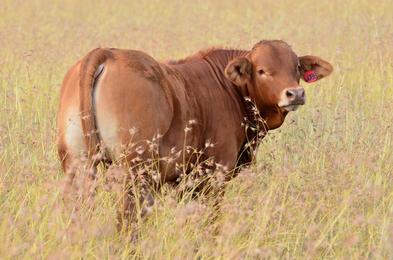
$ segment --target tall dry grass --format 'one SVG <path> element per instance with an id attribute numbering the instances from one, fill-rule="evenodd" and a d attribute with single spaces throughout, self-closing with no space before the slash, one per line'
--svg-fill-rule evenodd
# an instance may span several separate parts
<path id="1" fill-rule="evenodd" d="M 1 0 L 0 8 L 0 259 L 67 258 L 209 258 L 233 259 L 246 258 L 291 258 L 386 259 L 393 258 L 393 145 L 392 141 L 393 101 L 393 1 L 281 1 L 144 1 L 38 1 Z M 103 46 L 143 50 L 158 59 L 180 58 L 210 46 L 227 46 L 247 49 L 261 39 L 282 39 L 290 43 L 299 55 L 310 54 L 319 55 L 334 64 L 335 72 L 328 79 L 305 86 L 308 100 L 306 106 L 291 114 L 281 128 L 270 133 L 260 146 L 256 165 L 229 183 L 221 207 L 221 215 L 212 223 L 213 206 L 198 199 L 177 201 L 170 191 L 159 195 L 150 215 L 138 228 L 139 239 L 129 242 L 127 237 L 117 232 L 115 223 L 117 199 L 114 193 L 105 191 L 104 173 L 100 171 L 98 190 L 93 203 L 76 199 L 71 205 L 63 202 L 60 187 L 64 179 L 54 145 L 57 108 L 61 81 L 67 69 L 92 48 Z"/>

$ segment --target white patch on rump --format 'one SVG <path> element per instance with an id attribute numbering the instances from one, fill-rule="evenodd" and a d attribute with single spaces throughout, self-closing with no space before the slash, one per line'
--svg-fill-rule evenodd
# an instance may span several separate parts
<path id="1" fill-rule="evenodd" d="M 119 140 L 118 134 L 118 126 L 113 115 L 111 115 L 108 111 L 104 112 L 99 111 L 96 116 L 97 127 L 100 138 L 103 142 L 106 150 L 111 158 L 113 160 L 117 159 L 120 153 L 120 148 L 121 144 Z"/>
<path id="2" fill-rule="evenodd" d="M 83 132 L 80 115 L 77 109 L 73 109 L 68 112 L 66 120 L 66 132 L 65 137 L 68 150 L 75 156 L 82 155 L 86 155 L 87 150 L 86 148 L 86 144 L 83 136 Z"/>

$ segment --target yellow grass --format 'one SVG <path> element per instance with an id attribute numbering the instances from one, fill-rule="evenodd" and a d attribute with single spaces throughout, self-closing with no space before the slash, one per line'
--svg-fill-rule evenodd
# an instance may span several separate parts
<path id="1" fill-rule="evenodd" d="M 133 1 L 38 1 L 2 0 L 0 4 L 0 259 L 73 258 L 145 258 L 168 259 L 200 258 L 205 259 L 274 258 L 393 259 L 393 29 L 393 2 L 388 0 L 374 1 L 282 1 Z M 139 239 L 129 242 L 127 237 L 117 232 L 115 222 L 117 203 L 116 194 L 104 190 L 103 172 L 99 177 L 100 186 L 92 204 L 77 200 L 71 206 L 63 202 L 60 188 L 64 178 L 57 156 L 55 144 L 57 108 L 61 81 L 68 68 L 93 48 L 104 46 L 143 50 L 158 59 L 182 58 L 200 49 L 212 46 L 234 47 L 248 49 L 260 39 L 282 39 L 290 43 L 299 55 L 312 54 L 325 58 L 334 65 L 335 71 L 328 79 L 312 84 L 303 84 L 307 92 L 307 104 L 298 111 L 290 114 L 283 126 L 266 137 L 259 149 L 257 164 L 229 183 L 221 208 L 221 215 L 212 223 L 213 206 L 200 200 L 178 202 L 170 195 L 159 195 L 150 217 L 139 226 Z"/>

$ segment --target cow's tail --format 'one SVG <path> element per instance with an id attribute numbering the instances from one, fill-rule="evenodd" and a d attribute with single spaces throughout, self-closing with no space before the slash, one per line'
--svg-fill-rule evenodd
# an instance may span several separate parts
<path id="1" fill-rule="evenodd" d="M 100 147 L 99 148 L 100 141 L 96 123 L 93 92 L 94 94 L 94 87 L 97 80 L 104 69 L 104 65 L 106 60 L 113 58 L 112 52 L 108 49 L 97 48 L 91 51 L 82 61 L 80 69 L 80 83 L 79 87 L 81 119 L 83 132 L 85 138 L 90 166 L 99 163 L 100 159 L 98 155 Z"/>

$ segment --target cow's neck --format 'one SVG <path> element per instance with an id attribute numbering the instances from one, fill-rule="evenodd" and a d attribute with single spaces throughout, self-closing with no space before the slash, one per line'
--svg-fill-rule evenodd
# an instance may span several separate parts
<path id="1" fill-rule="evenodd" d="M 242 111 L 241 112 L 250 124 L 255 125 L 255 115 L 252 103 L 248 101 L 249 92 L 244 88 L 240 88 L 236 86 L 228 80 L 225 76 L 225 69 L 229 62 L 237 57 L 248 55 L 249 51 L 239 50 L 216 50 L 206 55 L 203 59 L 209 63 L 209 67 L 211 68 L 213 76 L 217 78 L 220 86 L 224 88 L 233 101 L 238 104 Z"/>
<path id="2" fill-rule="evenodd" d="M 182 75 L 186 75 L 192 73 L 196 75 L 200 74 L 199 77 L 204 78 L 209 77 L 213 80 L 215 84 L 210 86 L 216 88 L 217 88 L 225 92 L 237 106 L 240 109 L 239 114 L 245 116 L 246 110 L 243 97 L 247 94 L 240 92 L 240 89 L 233 85 L 225 76 L 225 69 L 229 62 L 237 57 L 248 55 L 249 51 L 241 50 L 215 49 L 201 51 L 184 59 L 176 61 L 168 61 L 167 63 L 176 67 Z M 183 77 L 187 81 L 188 77 Z"/>

